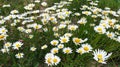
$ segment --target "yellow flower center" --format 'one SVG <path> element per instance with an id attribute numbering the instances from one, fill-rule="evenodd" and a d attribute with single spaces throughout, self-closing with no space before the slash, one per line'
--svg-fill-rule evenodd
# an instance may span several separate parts
<path id="1" fill-rule="evenodd" d="M 53 60 L 54 63 L 58 62 L 58 61 L 55 57 Z"/>
<path id="2" fill-rule="evenodd" d="M 51 21 L 55 19 L 54 18 L 50 18 Z"/>
<path id="3" fill-rule="evenodd" d="M 53 50 L 54 53 L 58 53 L 58 50 Z"/>
<path id="4" fill-rule="evenodd" d="M 101 59 L 97 61 L 100 63 L 102 63 L 104 61 Z"/>
<path id="5" fill-rule="evenodd" d="M 84 48 L 85 51 L 88 51 L 89 49 L 86 45 Z"/>
<path id="6" fill-rule="evenodd" d="M 108 37 L 111 37 L 112 35 L 113 34 L 108 34 Z"/>
<path id="7" fill-rule="evenodd" d="M 66 14 L 69 14 L 69 12 L 66 12 Z"/>
<path id="8" fill-rule="evenodd" d="M 69 53 L 70 53 L 70 50 L 67 50 L 64 52 Z"/>
<path id="9" fill-rule="evenodd" d="M 16 47 L 20 47 L 20 44 L 16 44 Z"/>
<path id="10" fill-rule="evenodd" d="M 75 42 L 78 43 L 80 43 L 80 39 L 76 38 L 75 37 Z"/>
<path id="11" fill-rule="evenodd" d="M 98 28 L 97 30 L 101 32 L 102 30 L 102 28 Z"/>
<path id="12" fill-rule="evenodd" d="M 88 15 L 88 12 L 85 12 L 86 15 Z"/>
<path id="13" fill-rule="evenodd" d="M 5 44 L 5 46 L 10 46 L 10 44 Z"/>
<path id="14" fill-rule="evenodd" d="M 71 30 L 75 30 L 75 26 L 74 28 L 72 25 Z"/>
<path id="15" fill-rule="evenodd" d="M 48 58 L 47 60 L 48 64 L 51 64 L 51 58 Z"/>
<path id="16" fill-rule="evenodd" d="M 2 32 L 5 32 L 5 30 L 2 30 Z"/>
<path id="17" fill-rule="evenodd" d="M 79 50 L 78 53 L 82 54 L 83 51 L 81 50 Z"/>
<path id="18" fill-rule="evenodd" d="M 67 42 L 67 39 L 65 38 L 62 39 L 63 42 Z"/>
<path id="19" fill-rule="evenodd" d="M 56 45 L 57 43 L 58 42 L 53 42 L 53 45 Z"/>
<path id="20" fill-rule="evenodd" d="M 97 57 L 100 59 L 102 59 L 102 54 L 98 54 Z"/>
<path id="21" fill-rule="evenodd" d="M 0 35 L 0 39 L 3 39 L 5 36 L 4 35 Z"/>
<path id="22" fill-rule="evenodd" d="M 37 29 L 40 27 L 38 25 L 34 27 Z"/>

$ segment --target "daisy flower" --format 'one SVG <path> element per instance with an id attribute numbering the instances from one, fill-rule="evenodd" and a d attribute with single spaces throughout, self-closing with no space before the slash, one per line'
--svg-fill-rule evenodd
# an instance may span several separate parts
<path id="1" fill-rule="evenodd" d="M 56 48 L 52 48 L 51 51 L 51 53 L 55 54 L 59 52 L 57 51 L 60 49 Z"/>
<path id="2" fill-rule="evenodd" d="M 65 33 L 64 36 L 67 37 L 71 37 L 72 35 L 72 33 Z"/>
<path id="3" fill-rule="evenodd" d="M 68 30 L 74 31 L 79 27 L 77 25 L 68 25 Z"/>
<path id="4" fill-rule="evenodd" d="M 2 53 L 6 53 L 10 51 L 9 50 L 8 48 L 2 48 L 1 51 Z"/>
<path id="5" fill-rule="evenodd" d="M 12 43 L 8 42 L 4 44 L 4 47 L 7 48 L 11 47 Z"/>
<path id="6" fill-rule="evenodd" d="M 40 48 L 43 49 L 45 49 L 49 46 L 45 45 L 44 45 Z"/>
<path id="7" fill-rule="evenodd" d="M 47 7 L 47 3 L 46 2 L 42 2 L 41 5 L 45 7 L 46 5 Z"/>
<path id="8" fill-rule="evenodd" d="M 36 51 L 37 48 L 33 47 L 31 47 L 30 50 L 32 51 Z"/>
<path id="9" fill-rule="evenodd" d="M 13 49 L 15 49 L 19 50 L 19 48 L 24 44 L 22 42 L 18 41 L 14 43 L 13 43 L 12 47 L 13 45 Z"/>
<path id="10" fill-rule="evenodd" d="M 65 46 L 63 44 L 59 44 L 57 47 L 60 49 L 61 49 Z"/>
<path id="11" fill-rule="evenodd" d="M 14 56 L 19 59 L 22 58 L 23 58 L 24 54 L 23 53 L 19 53 Z"/>
<path id="12" fill-rule="evenodd" d="M 79 48 L 75 51 L 78 53 L 82 55 L 84 53 L 85 53 L 84 49 L 83 48 Z"/>
<path id="13" fill-rule="evenodd" d="M 58 40 L 53 40 L 50 42 L 52 44 L 50 45 L 57 46 L 59 42 Z"/>
<path id="14" fill-rule="evenodd" d="M 71 54 L 72 53 L 72 49 L 69 47 L 65 47 L 67 48 L 63 48 L 64 55 L 65 54 Z"/>
<path id="15" fill-rule="evenodd" d="M 115 37 L 115 33 L 111 32 L 106 32 L 106 35 L 110 38 L 114 38 Z"/>
<path id="16" fill-rule="evenodd" d="M 100 63 L 105 64 L 106 64 L 106 60 L 113 54 L 111 53 L 108 54 L 106 51 L 102 50 L 98 50 L 100 49 L 93 51 L 94 59 Z"/>
<path id="17" fill-rule="evenodd" d="M 87 23 L 87 19 L 84 17 L 80 19 L 77 23 L 82 24 L 86 24 Z"/>
<path id="18" fill-rule="evenodd" d="M 52 59 L 52 60 L 54 64 L 55 65 L 59 64 L 61 60 L 58 56 L 54 56 Z"/>
<path id="19" fill-rule="evenodd" d="M 61 38 L 60 36 L 60 42 L 63 43 L 68 43 L 69 41 L 69 37 L 62 36 Z"/>
<path id="20" fill-rule="evenodd" d="M 87 44 L 82 44 L 82 48 L 83 48 L 85 53 L 90 53 L 88 52 L 92 51 L 92 49 L 91 45 Z"/>
<path id="21" fill-rule="evenodd" d="M 95 29 L 94 30 L 100 34 L 102 34 L 106 33 L 106 29 L 102 26 L 97 26 L 93 28 Z"/>
<path id="22" fill-rule="evenodd" d="M 0 28 L 0 34 L 7 34 L 5 33 L 9 31 L 5 28 L 4 27 Z"/>
<path id="23" fill-rule="evenodd" d="M 59 64 L 59 63 L 61 60 L 59 57 L 51 53 L 47 53 L 45 57 L 45 63 L 49 65 L 48 66 L 56 65 Z"/>
<path id="24" fill-rule="evenodd" d="M 6 34 L 0 34 L 0 40 L 5 40 L 8 35 Z"/>
<path id="25" fill-rule="evenodd" d="M 55 56 L 51 53 L 47 53 L 45 56 L 45 63 L 49 65 L 48 66 L 54 65 L 53 64 L 52 58 Z"/>
<path id="26" fill-rule="evenodd" d="M 83 40 L 80 38 L 73 38 L 73 42 L 77 45 L 81 45 L 79 44 L 82 43 L 88 40 L 87 38 Z"/>

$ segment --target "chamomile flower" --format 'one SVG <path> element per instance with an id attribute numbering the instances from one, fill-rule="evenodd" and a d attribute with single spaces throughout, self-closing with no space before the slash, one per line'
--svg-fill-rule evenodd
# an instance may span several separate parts
<path id="1" fill-rule="evenodd" d="M 64 46 L 64 44 L 59 44 L 57 47 L 60 49 L 62 49 Z"/>
<path id="2" fill-rule="evenodd" d="M 58 40 L 53 40 L 50 42 L 52 44 L 50 45 L 57 46 L 59 42 Z"/>
<path id="3" fill-rule="evenodd" d="M 86 15 L 88 15 L 86 16 L 93 14 L 89 11 L 84 11 L 81 13 Z"/>
<path id="4" fill-rule="evenodd" d="M 35 23 L 33 26 L 34 29 L 38 29 L 42 28 L 42 25 L 38 24 Z"/>
<path id="5" fill-rule="evenodd" d="M 52 60 L 54 64 L 55 65 L 59 64 L 61 60 L 58 56 L 54 56 L 52 59 Z"/>
<path id="6" fill-rule="evenodd" d="M 115 25 L 115 29 L 116 29 L 120 30 L 120 25 L 118 24 Z"/>
<path id="7" fill-rule="evenodd" d="M 47 3 L 46 2 L 42 2 L 41 5 L 45 7 L 46 5 L 47 7 Z"/>
<path id="8" fill-rule="evenodd" d="M 0 28 L 0 34 L 7 34 L 5 33 L 9 31 L 5 28 L 4 27 Z"/>
<path id="9" fill-rule="evenodd" d="M 31 40 L 34 36 L 35 35 L 29 35 L 29 37 Z"/>
<path id="10" fill-rule="evenodd" d="M 42 46 L 41 49 L 46 49 L 48 46 L 46 44 Z"/>
<path id="11" fill-rule="evenodd" d="M 86 24 L 87 22 L 86 18 L 84 17 L 80 19 L 77 23 L 82 24 Z"/>
<path id="12" fill-rule="evenodd" d="M 57 15 L 57 17 L 61 19 L 65 19 L 66 17 L 64 12 L 59 12 Z"/>
<path id="13" fill-rule="evenodd" d="M 67 37 L 71 37 L 72 35 L 72 33 L 65 33 L 64 36 Z"/>
<path id="14" fill-rule="evenodd" d="M 76 49 L 76 52 L 82 55 L 84 53 L 85 53 L 84 49 L 83 48 L 80 48 Z"/>
<path id="15" fill-rule="evenodd" d="M 47 66 L 49 66 L 53 65 L 53 61 L 52 60 L 54 56 L 52 53 L 47 53 L 45 56 L 45 63 L 49 65 Z"/>
<path id="16" fill-rule="evenodd" d="M 0 34 L 0 40 L 5 40 L 8 35 L 6 34 Z"/>
<path id="17" fill-rule="evenodd" d="M 80 44 L 82 40 L 78 38 L 73 38 L 73 42 L 77 45 L 81 45 Z"/>
<path id="18" fill-rule="evenodd" d="M 55 54 L 59 52 L 57 51 L 60 49 L 56 48 L 52 48 L 51 51 L 51 53 Z"/>
<path id="19" fill-rule="evenodd" d="M 37 3 L 40 3 L 40 0 L 36 0 L 33 2 Z"/>
<path id="20" fill-rule="evenodd" d="M 57 27 L 60 29 L 64 29 L 66 26 L 66 24 L 61 24 Z"/>
<path id="21" fill-rule="evenodd" d="M 17 10 L 13 10 L 9 13 L 14 14 L 19 13 L 19 11 Z"/>
<path id="22" fill-rule="evenodd" d="M 92 51 L 93 48 L 90 46 L 92 45 L 90 45 L 86 43 L 87 44 L 82 44 L 82 48 L 83 48 L 85 53 L 90 53 L 88 52 Z"/>
<path id="23" fill-rule="evenodd" d="M 2 48 L 1 51 L 3 53 L 8 53 L 9 51 L 9 49 L 7 48 Z"/>
<path id="24" fill-rule="evenodd" d="M 12 6 L 9 4 L 4 5 L 2 6 L 3 8 Z"/>
<path id="25" fill-rule="evenodd" d="M 30 51 L 36 51 L 37 48 L 33 47 L 32 48 L 31 46 Z"/>
<path id="26" fill-rule="evenodd" d="M 100 49 L 93 51 L 94 59 L 100 63 L 105 64 L 106 64 L 106 60 L 113 54 L 111 53 L 108 54 L 106 51 L 102 50 L 98 50 Z"/>
<path id="27" fill-rule="evenodd" d="M 102 26 L 108 29 L 109 27 L 110 29 L 110 26 L 107 22 L 106 20 L 101 20 L 100 22 L 100 26 Z"/>
<path id="28" fill-rule="evenodd" d="M 68 30 L 74 31 L 79 27 L 77 25 L 68 25 Z"/>
<path id="29" fill-rule="evenodd" d="M 13 49 L 15 49 L 19 50 L 19 48 L 24 44 L 22 42 L 18 41 L 14 43 L 13 43 L 12 47 L 13 45 Z"/>
<path id="30" fill-rule="evenodd" d="M 22 58 L 23 58 L 24 54 L 23 53 L 19 53 L 14 56 L 19 59 Z"/>
<path id="31" fill-rule="evenodd" d="M 42 19 L 41 20 L 43 25 L 44 25 L 48 24 L 48 20 L 44 18 Z"/>
<path id="32" fill-rule="evenodd" d="M 24 32 L 26 30 L 22 27 L 18 27 L 17 29 L 22 32 Z"/>
<path id="33" fill-rule="evenodd" d="M 72 53 L 72 49 L 69 47 L 65 47 L 67 48 L 63 48 L 64 55 L 65 54 L 71 54 Z"/>
<path id="34" fill-rule="evenodd" d="M 75 16 L 80 16 L 80 13 L 74 13 Z"/>
<path id="35" fill-rule="evenodd" d="M 59 63 L 61 60 L 58 56 L 54 55 L 51 53 L 47 53 L 45 57 L 45 63 L 49 65 L 48 66 L 56 65 L 59 64 Z"/>
<path id="36" fill-rule="evenodd" d="M 33 31 L 31 29 L 27 29 L 26 28 L 25 33 L 31 33 Z"/>
<path id="37" fill-rule="evenodd" d="M 116 19 L 107 19 L 108 24 L 113 27 L 114 25 L 117 21 Z"/>
<path id="38" fill-rule="evenodd" d="M 60 42 L 63 43 L 68 43 L 69 41 L 69 37 L 62 36 L 61 38 L 60 36 Z"/>
<path id="39" fill-rule="evenodd" d="M 87 38 L 83 40 L 80 38 L 75 38 L 77 37 L 73 38 L 73 42 L 77 45 L 80 45 L 80 43 L 83 43 L 88 40 Z"/>
<path id="40" fill-rule="evenodd" d="M 58 27 L 53 27 L 52 31 L 53 30 L 54 31 L 58 31 Z"/>
<path id="41" fill-rule="evenodd" d="M 54 33 L 55 38 L 56 37 L 59 37 L 61 35 L 58 33 Z"/>
<path id="42" fill-rule="evenodd" d="M 106 35 L 110 38 L 114 38 L 115 37 L 115 33 L 111 32 L 106 32 Z"/>
<path id="43" fill-rule="evenodd" d="M 102 26 L 96 26 L 95 25 L 94 30 L 100 34 L 104 34 L 106 31 L 106 29 Z"/>
<path id="44" fill-rule="evenodd" d="M 8 42 L 4 44 L 4 47 L 7 48 L 11 47 L 12 43 Z"/>

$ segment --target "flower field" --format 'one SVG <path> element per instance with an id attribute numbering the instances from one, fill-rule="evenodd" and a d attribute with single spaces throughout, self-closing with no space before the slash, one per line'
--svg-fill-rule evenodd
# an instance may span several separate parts
<path id="1" fill-rule="evenodd" d="M 0 67 L 120 67 L 120 1 L 118 0 L 0 0 Z"/>

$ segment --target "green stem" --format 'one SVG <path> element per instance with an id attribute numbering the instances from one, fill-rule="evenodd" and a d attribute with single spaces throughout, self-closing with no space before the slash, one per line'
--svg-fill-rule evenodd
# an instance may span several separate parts
<path id="1" fill-rule="evenodd" d="M 98 63 L 97 61 L 95 67 L 98 67 Z"/>
<path id="2" fill-rule="evenodd" d="M 113 59 L 111 57 L 111 59 L 113 63 L 114 67 L 117 67 Z"/>

